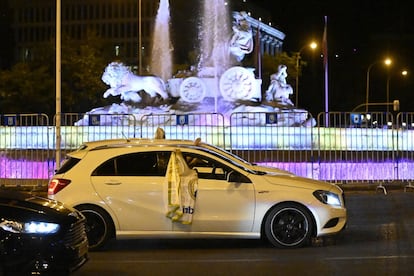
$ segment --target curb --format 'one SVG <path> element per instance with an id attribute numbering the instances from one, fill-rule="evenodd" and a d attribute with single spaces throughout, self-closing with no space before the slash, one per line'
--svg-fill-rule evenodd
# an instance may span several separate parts
<path id="1" fill-rule="evenodd" d="M 393 181 L 391 182 L 374 182 L 352 183 L 340 183 L 336 184 L 345 192 L 349 192 L 352 191 L 356 192 L 361 191 L 388 191 L 393 190 L 414 191 L 414 183 L 397 181 L 397 182 Z"/>

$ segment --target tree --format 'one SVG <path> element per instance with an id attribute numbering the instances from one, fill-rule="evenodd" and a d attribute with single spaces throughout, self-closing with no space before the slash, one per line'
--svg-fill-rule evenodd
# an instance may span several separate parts
<path id="1" fill-rule="evenodd" d="M 110 53 L 104 50 L 111 47 L 105 47 L 106 45 L 102 39 L 97 36 L 94 32 L 88 31 L 85 40 L 80 41 L 65 37 L 65 42 L 62 48 L 62 112 L 86 112 L 92 108 L 106 104 L 106 102 L 103 98 L 102 95 L 108 86 L 100 79 L 108 62 Z"/>
<path id="2" fill-rule="evenodd" d="M 0 71 L 0 97 L 1 95 L 0 108 L 3 113 L 44 113 L 51 114 L 53 103 L 52 99 L 54 94 L 54 82 L 49 73 L 49 68 L 46 66 L 33 67 L 28 63 L 18 63 L 9 70 Z"/>
<path id="3" fill-rule="evenodd" d="M 63 113 L 74 112 L 86 112 L 95 107 L 108 104 L 102 96 L 107 87 L 101 79 L 105 66 L 111 59 L 111 54 L 104 49 L 111 49 L 94 32 L 88 31 L 85 39 L 81 41 L 73 39 L 68 36 L 63 35 L 62 42 L 62 56 L 61 101 Z M 52 117 L 55 113 L 55 41 L 51 40 L 40 47 L 32 49 L 33 59 L 16 64 L 9 70 L 0 71 L 0 103 L 1 113 L 45 113 Z"/>

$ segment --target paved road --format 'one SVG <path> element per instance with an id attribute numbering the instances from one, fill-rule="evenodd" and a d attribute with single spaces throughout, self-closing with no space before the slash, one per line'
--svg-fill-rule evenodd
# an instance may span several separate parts
<path id="1" fill-rule="evenodd" d="M 387 194 L 372 192 L 346 192 L 349 216 L 349 223 L 345 231 L 336 237 L 316 242 L 310 247 L 291 250 L 274 249 L 259 240 L 146 240 L 116 241 L 104 252 L 91 252 L 89 262 L 73 275 L 233 275 L 413 275 L 414 267 L 414 192 L 391 191 Z"/>

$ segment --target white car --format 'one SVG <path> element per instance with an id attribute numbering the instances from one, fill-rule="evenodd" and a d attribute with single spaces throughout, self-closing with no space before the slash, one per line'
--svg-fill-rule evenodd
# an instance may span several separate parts
<path id="1" fill-rule="evenodd" d="M 274 246 L 289 248 L 304 246 L 314 237 L 336 234 L 345 227 L 347 220 L 343 191 L 336 185 L 302 177 L 280 170 L 253 165 L 228 152 L 204 143 L 191 141 L 158 139 L 118 139 L 84 143 L 79 149 L 68 154 L 65 161 L 49 183 L 48 196 L 80 210 L 87 219 L 90 250 L 102 248 L 111 238 L 265 238 Z"/>

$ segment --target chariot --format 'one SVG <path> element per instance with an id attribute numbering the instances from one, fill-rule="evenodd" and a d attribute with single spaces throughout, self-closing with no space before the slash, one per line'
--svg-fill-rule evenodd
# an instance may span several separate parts
<path id="1" fill-rule="evenodd" d="M 261 79 L 256 79 L 252 68 L 246 68 L 238 66 L 235 66 L 228 69 L 222 74 L 218 78 L 208 76 L 192 76 L 184 78 L 173 78 L 168 80 L 169 91 L 172 97 L 180 97 L 181 101 L 192 103 L 199 103 L 206 97 L 218 97 L 222 96 L 224 100 L 231 101 L 244 100 L 260 102 L 262 97 L 261 94 Z"/>

